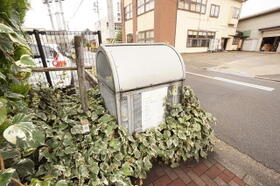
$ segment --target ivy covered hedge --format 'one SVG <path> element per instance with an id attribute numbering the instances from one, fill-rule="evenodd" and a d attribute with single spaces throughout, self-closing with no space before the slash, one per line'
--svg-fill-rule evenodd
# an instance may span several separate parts
<path id="1" fill-rule="evenodd" d="M 193 158 L 197 159 L 206 157 L 208 152 L 214 147 L 211 140 L 212 130 L 209 124 L 215 122 L 214 118 L 208 113 L 202 110 L 196 97 L 190 87 L 183 87 L 182 104 L 174 105 L 168 105 L 165 122 L 158 127 L 150 129 L 142 133 L 128 135 L 126 129 L 117 125 L 115 118 L 108 114 L 103 105 L 103 101 L 97 87 L 88 91 L 90 107 L 88 113 L 83 113 L 78 97 L 72 89 L 35 89 L 30 92 L 29 99 L 30 108 L 26 111 L 25 115 L 21 114 L 16 116 L 19 123 L 17 129 L 31 136 L 28 140 L 23 138 L 17 140 L 15 145 L 7 144 L 0 152 L 3 156 L 7 166 L 11 167 L 17 177 L 23 182 L 35 185 L 133 185 L 135 180 L 144 179 L 154 160 L 161 161 L 173 167 L 178 166 L 180 162 Z M 91 131 L 84 133 L 83 129 L 84 124 L 89 124 Z"/>

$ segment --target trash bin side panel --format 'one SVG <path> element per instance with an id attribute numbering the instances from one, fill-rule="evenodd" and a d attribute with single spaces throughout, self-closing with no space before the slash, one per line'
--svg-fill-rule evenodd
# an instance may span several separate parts
<path id="1" fill-rule="evenodd" d="M 116 78 L 114 77 L 110 61 L 109 60 L 107 57 L 109 57 L 103 52 L 105 51 L 100 51 L 97 53 L 96 60 L 96 66 L 97 76 L 98 80 L 99 80 L 105 83 L 110 89 L 115 90 L 115 80 Z M 116 86 L 118 86 L 117 84 Z"/>
<path id="2" fill-rule="evenodd" d="M 104 99 L 105 104 L 106 108 L 109 112 L 109 113 L 117 118 L 117 111 L 116 98 L 114 92 L 107 87 L 107 86 L 102 83 L 100 83 L 99 86 L 100 86 L 100 90 L 101 94 Z"/>

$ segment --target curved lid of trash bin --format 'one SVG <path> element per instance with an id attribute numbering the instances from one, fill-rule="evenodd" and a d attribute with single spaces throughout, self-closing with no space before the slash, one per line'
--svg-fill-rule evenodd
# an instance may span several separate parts
<path id="1" fill-rule="evenodd" d="M 113 76 L 106 76 L 108 81 L 104 81 L 114 92 L 121 92 L 139 89 L 162 84 L 183 80 L 185 79 L 185 72 L 184 63 L 180 54 L 171 46 L 164 44 L 118 44 L 114 45 L 101 45 L 98 50 L 96 56 L 97 78 L 102 81 L 102 71 L 110 71 Z M 109 66 L 112 69 L 108 69 Z"/>

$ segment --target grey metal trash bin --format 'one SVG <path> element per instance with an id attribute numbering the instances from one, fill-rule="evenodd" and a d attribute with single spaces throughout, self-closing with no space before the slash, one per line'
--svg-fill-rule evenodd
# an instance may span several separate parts
<path id="1" fill-rule="evenodd" d="M 157 126 L 162 122 L 164 118 L 165 108 L 164 104 L 167 98 L 172 103 L 179 103 L 181 88 L 185 79 L 185 74 L 184 63 L 179 53 L 173 47 L 163 44 L 120 44 L 118 45 L 102 45 L 98 50 L 96 56 L 96 66 L 98 82 L 100 87 L 101 94 L 104 99 L 105 105 L 109 112 L 117 118 L 119 124 L 124 126 L 128 129 L 129 133 L 137 132 L 141 132 L 149 128 Z"/>

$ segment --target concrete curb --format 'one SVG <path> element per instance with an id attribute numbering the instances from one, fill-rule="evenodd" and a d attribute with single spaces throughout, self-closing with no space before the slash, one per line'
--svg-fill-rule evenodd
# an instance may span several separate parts
<path id="1" fill-rule="evenodd" d="M 280 174 L 278 173 L 274 170 L 266 167 L 260 163 L 256 161 L 247 155 L 244 154 L 235 149 L 231 146 L 225 143 L 217 138 L 214 138 L 215 144 L 215 150 L 213 154 L 213 158 L 235 174 L 239 177 L 243 179 L 244 182 L 249 185 L 256 186 L 271 186 L 280 185 Z"/>
<path id="2" fill-rule="evenodd" d="M 255 78 L 265 80 L 277 82 L 280 82 L 280 80 L 276 79 L 268 78 L 260 76 L 255 76 Z"/>
<path id="3" fill-rule="evenodd" d="M 255 78 L 265 80 L 277 82 L 280 82 L 280 80 L 271 78 L 264 77 L 256 75 L 251 75 L 244 73 L 240 72 L 236 72 L 227 70 L 223 70 L 217 69 L 214 67 L 207 67 L 209 68 L 204 68 L 208 71 L 212 72 L 216 72 L 224 74 L 237 75 L 235 76 L 244 77 Z"/>

